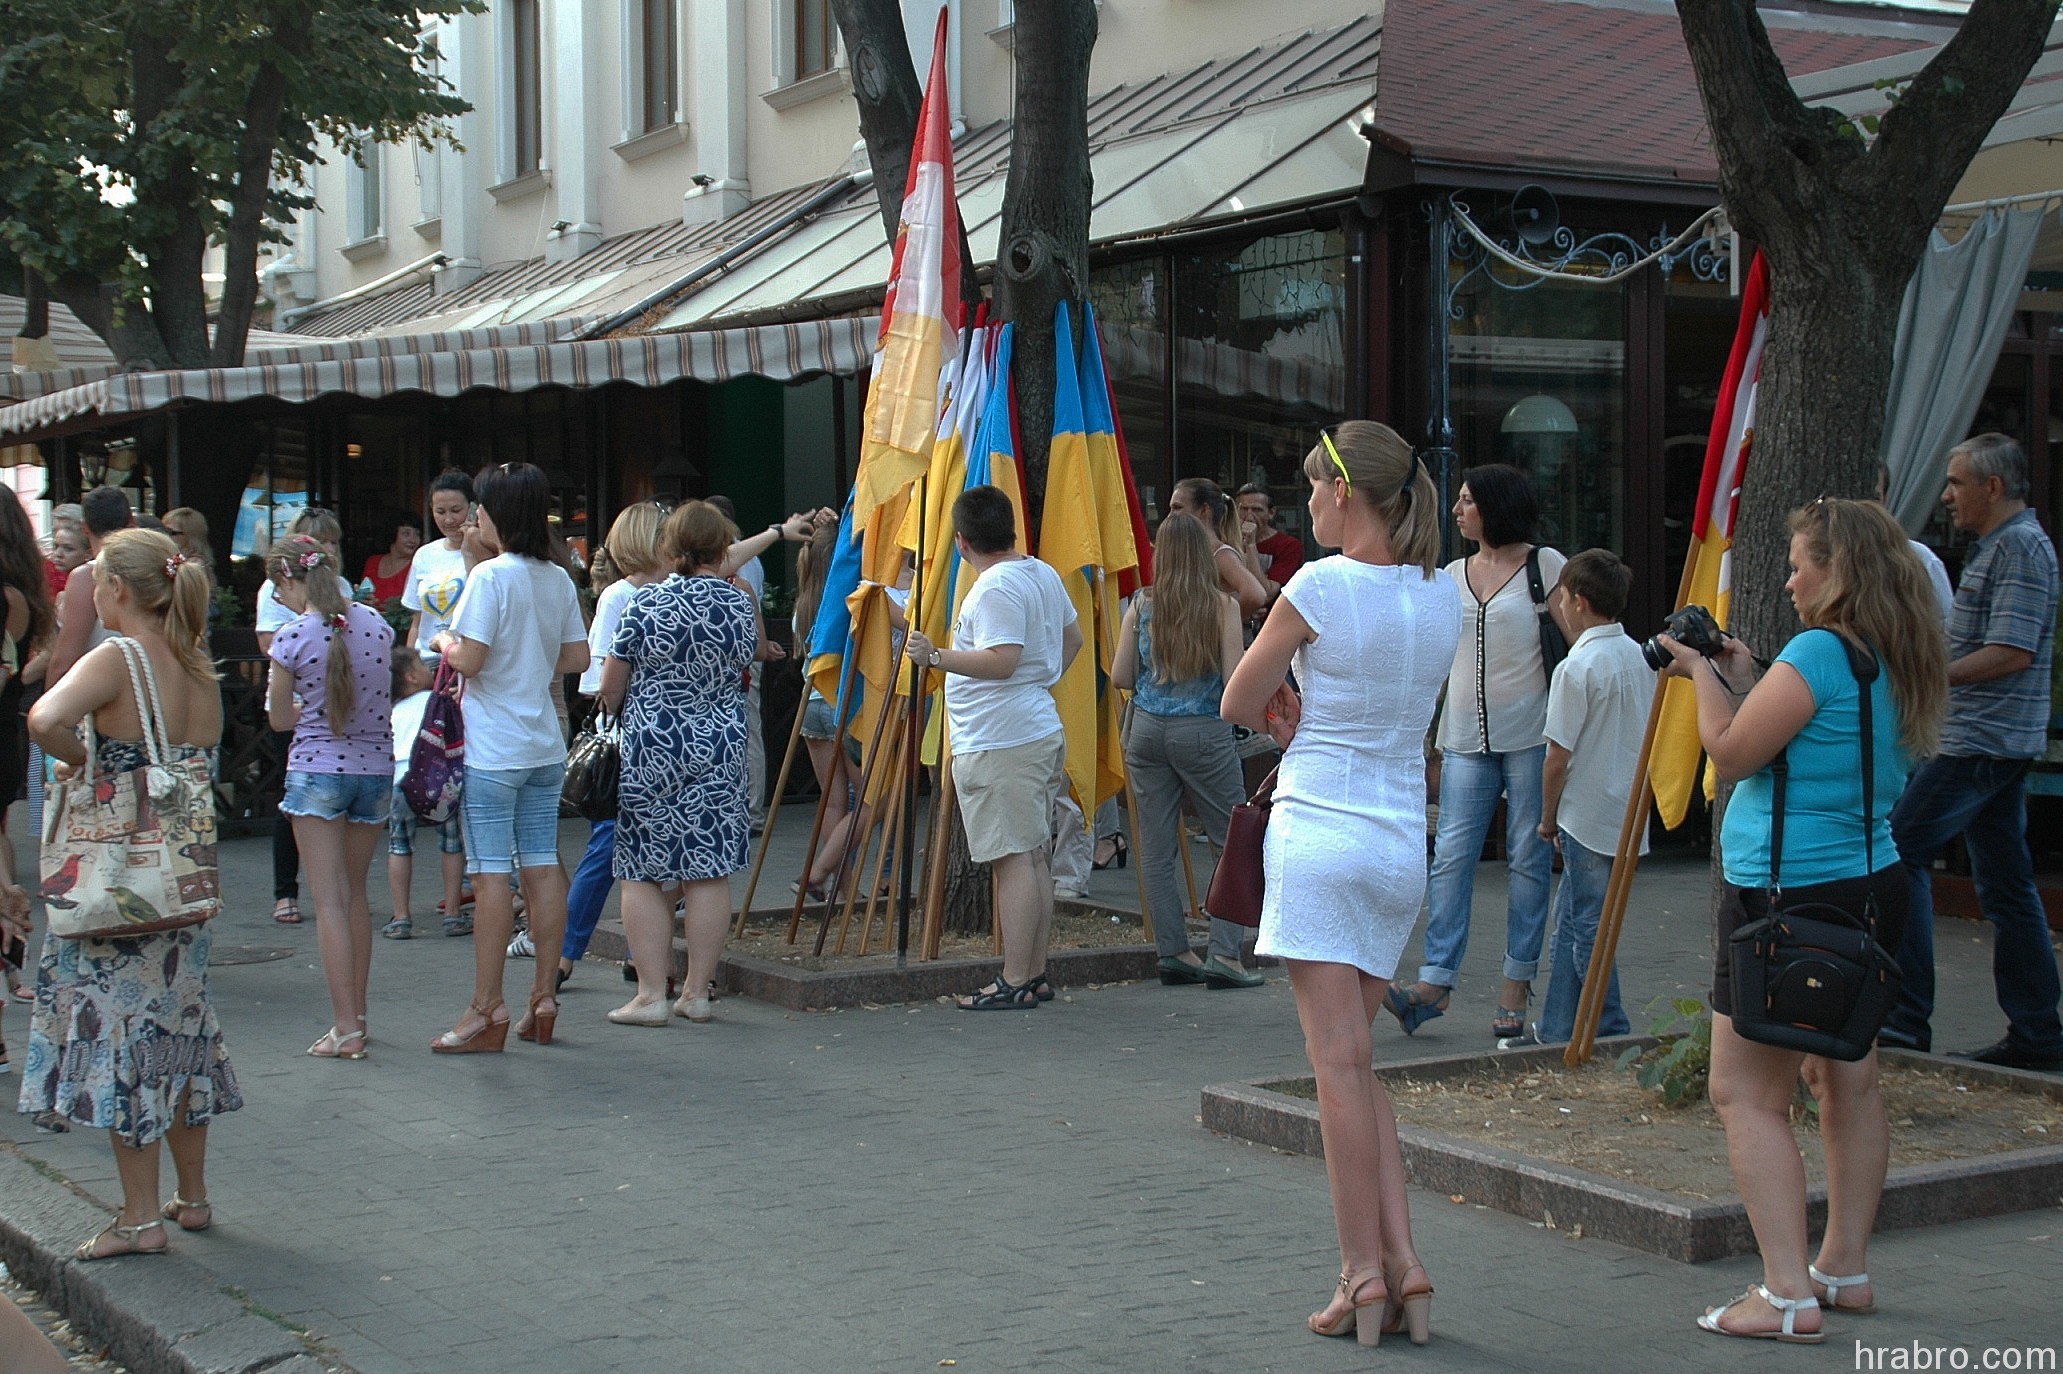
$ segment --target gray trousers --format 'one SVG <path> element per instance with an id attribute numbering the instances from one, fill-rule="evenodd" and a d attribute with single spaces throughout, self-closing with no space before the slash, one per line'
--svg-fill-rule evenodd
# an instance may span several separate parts
<path id="1" fill-rule="evenodd" d="M 1232 807 L 1244 800 L 1243 779 L 1230 725 L 1216 716 L 1160 716 L 1134 709 L 1124 752 L 1139 812 L 1133 827 L 1134 856 L 1143 870 L 1152 925 L 1161 957 L 1177 956 L 1191 947 L 1186 930 L 1179 845 L 1182 802 L 1186 794 L 1215 847 L 1223 848 Z M 1237 965 L 1244 927 L 1213 918 L 1210 922 L 1209 954 Z M 1200 898 L 1207 890 L 1214 866 L 1207 852 L 1191 852 Z"/>

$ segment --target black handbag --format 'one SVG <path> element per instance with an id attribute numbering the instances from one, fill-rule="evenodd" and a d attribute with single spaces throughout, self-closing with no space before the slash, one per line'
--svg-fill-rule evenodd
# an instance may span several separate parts
<path id="1" fill-rule="evenodd" d="M 1768 915 L 1733 932 L 1729 952 L 1733 991 L 1733 1029 L 1749 1040 L 1850 1063 L 1865 1058 L 1896 1001 L 1902 979 L 1896 960 L 1878 940 L 1875 894 L 1865 895 L 1858 913 L 1826 900 L 1785 905 L 1780 880 L 1787 761 L 1783 752 L 1771 763 L 1773 774 Z M 1874 875 L 1873 814 L 1873 730 L 1871 686 L 1881 670 L 1875 655 L 1840 637 L 1859 688 L 1862 768 L 1863 820 L 1868 871 Z"/>
<path id="2" fill-rule="evenodd" d="M 598 704 L 569 749 L 562 791 L 562 804 L 590 822 L 617 820 L 619 812 L 619 784 L 621 765 L 619 721 Z"/>

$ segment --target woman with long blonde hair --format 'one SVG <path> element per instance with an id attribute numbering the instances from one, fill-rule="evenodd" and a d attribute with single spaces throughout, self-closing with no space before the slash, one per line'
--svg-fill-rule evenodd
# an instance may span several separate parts
<path id="1" fill-rule="evenodd" d="M 589 632 L 590 663 L 579 681 L 580 694 L 593 698 L 600 693 L 602 666 L 623 613 L 636 591 L 664 575 L 658 536 L 666 511 L 656 502 L 642 501 L 624 509 L 612 523 L 604 546 L 598 550 L 592 566 L 600 567 L 606 555 L 613 579 L 600 591 Z M 590 842 L 572 877 L 569 888 L 567 925 L 559 960 L 558 986 L 562 986 L 587 949 L 614 881 L 611 869 L 618 821 L 611 819 L 592 823 Z"/>
<path id="2" fill-rule="evenodd" d="M 1286 960 L 1313 1071 L 1342 1268 L 1332 1300 L 1306 1320 L 1311 1332 L 1329 1337 L 1353 1333 L 1364 1346 L 1407 1326 L 1414 1344 L 1428 1340 L 1431 1284 L 1414 1248 L 1394 1111 L 1372 1064 L 1371 1023 L 1380 1011 L 1427 886 L 1423 741 L 1460 633 L 1460 595 L 1453 581 L 1437 571 L 1441 517 L 1437 490 L 1406 442 L 1381 423 L 1347 420 L 1321 436 L 1304 461 L 1314 539 L 1342 553 L 1306 564 L 1290 579 L 1223 693 L 1224 718 L 1270 734 L 1285 747 L 1265 849 L 1265 897 L 1257 948 Z M 1293 661 L 1302 698 L 1284 681 Z"/>
<path id="3" fill-rule="evenodd" d="M 1124 753 L 1139 814 L 1133 819 L 1163 984 L 1203 984 L 1216 989 L 1258 986 L 1264 979 L 1244 969 L 1240 958 L 1241 926 L 1215 918 L 1209 921 L 1208 957 L 1200 960 L 1191 947 L 1177 878 L 1182 805 L 1186 795 L 1217 852 L 1223 849 L 1232 809 L 1243 800 L 1241 769 L 1231 729 L 1219 715 L 1222 691 L 1243 653 L 1239 602 L 1220 588 L 1213 537 L 1189 514 L 1171 514 L 1160 524 L 1154 547 L 1154 584 L 1131 599 L 1119 632 L 1112 682 L 1134 694 Z M 1208 872 L 1198 877 L 1207 889 Z"/>
<path id="4" fill-rule="evenodd" d="M 349 598 L 337 555 L 312 536 L 300 533 L 274 543 L 265 562 L 280 603 L 295 616 L 276 633 L 269 648 L 268 719 L 274 730 L 293 731 L 280 810 L 292 825 L 298 851 L 306 864 L 316 915 L 318 942 L 332 1006 L 333 1025 L 306 1050 L 310 1057 L 356 1059 L 366 1058 L 367 994 L 373 930 L 368 896 L 368 872 L 387 828 L 392 797 L 391 658 L 393 632 L 376 610 Z"/>
<path id="5" fill-rule="evenodd" d="M 213 1220 L 204 1169 L 209 1121 L 243 1105 L 207 988 L 211 923 L 106 941 L 45 937 L 19 1104 L 23 1113 L 52 1113 L 67 1125 L 108 1129 L 121 1185 L 122 1209 L 105 1229 L 74 1252 L 81 1261 L 164 1251 L 167 1219 L 190 1231 L 206 1230 Z M 152 667 L 162 708 L 155 725 L 176 764 L 207 755 L 222 732 L 221 696 L 205 644 L 210 579 L 168 537 L 152 531 L 124 530 L 107 534 L 93 566 L 95 610 L 103 627 L 140 645 Z M 75 728 L 90 716 L 96 732 L 96 771 L 133 771 L 147 764 L 143 716 L 120 645 L 104 644 L 90 651 L 37 701 L 28 718 L 31 735 L 67 779 L 86 763 L 86 748 Z M 160 1205 L 160 1140 L 170 1147 L 178 1185 L 169 1204 Z"/>
<path id="6" fill-rule="evenodd" d="M 1897 522 L 1876 502 L 1822 498 L 1792 515 L 1788 591 L 1806 631 L 1792 638 L 1758 681 L 1756 659 L 1739 639 L 1727 637 L 1719 654 L 1707 659 L 1666 635 L 1657 637 L 1673 658 L 1665 673 L 1694 682 L 1701 744 L 1721 777 L 1736 783 L 1722 820 L 1723 875 L 1714 977 L 1710 1097 L 1726 1131 L 1729 1158 L 1764 1262 L 1763 1280 L 1737 1299 L 1700 1315 L 1696 1324 L 1711 1333 L 1815 1344 L 1823 1339 L 1821 1307 L 1873 1310 L 1875 1297 L 1865 1259 L 1888 1164 L 1888 1127 L 1874 1050 L 1859 1061 L 1839 1062 L 1748 1040 L 1735 1030 L 1729 947 L 1733 931 L 1768 914 L 1770 891 L 1780 878 L 1787 906 L 1819 902 L 1858 912 L 1873 905 L 1879 944 L 1898 949 L 1912 898 L 1888 820 L 1914 761 L 1933 752 L 1947 699 L 1946 642 L 1928 575 Z M 1817 1098 L 1828 1185 L 1826 1229 L 1815 1257 L 1808 1263 L 1806 1176 L 1788 1115 L 1800 1077 Z M 1770 872 L 1775 759 L 1782 754 L 1787 769 L 1781 875 Z M 1859 744 L 1864 690 L 1870 692 L 1872 785 L 1866 817 Z M 1866 688 L 1858 678 L 1854 659 L 1880 666 Z"/>

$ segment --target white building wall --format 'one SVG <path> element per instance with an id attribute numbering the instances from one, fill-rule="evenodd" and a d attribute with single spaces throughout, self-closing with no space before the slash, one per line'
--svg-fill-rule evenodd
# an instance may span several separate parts
<path id="1" fill-rule="evenodd" d="M 439 40 L 447 77 L 475 109 L 456 122 L 463 149 L 418 157 L 405 148 L 386 150 L 381 242 L 359 244 L 346 256 L 346 170 L 339 155 L 314 170 L 315 210 L 295 229 L 295 244 L 278 251 L 280 297 L 300 306 L 361 287 L 441 251 L 448 260 L 434 275 L 441 290 L 456 289 L 486 270 L 538 257 L 574 259 L 616 235 L 683 218 L 696 222 L 731 215 L 757 199 L 861 165 L 857 112 L 846 68 L 795 83 L 790 0 L 679 0 L 677 126 L 642 132 L 635 33 L 640 0 L 540 0 L 542 132 L 539 175 L 514 179 L 505 84 L 510 80 L 506 5 L 444 21 Z M 1348 0 L 1103 0 L 1090 89 L 1100 90 L 1245 50 L 1302 30 L 1344 23 L 1367 8 Z M 1008 116 L 1014 94 L 1011 0 L 904 0 L 906 27 L 920 80 L 928 68 L 932 30 L 941 6 L 953 15 L 948 64 L 956 119 L 974 127 Z M 428 216 L 417 171 L 440 178 Z"/>

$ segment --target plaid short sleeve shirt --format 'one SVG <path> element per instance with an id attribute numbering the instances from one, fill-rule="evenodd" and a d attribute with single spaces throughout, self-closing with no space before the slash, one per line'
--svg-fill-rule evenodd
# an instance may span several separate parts
<path id="1" fill-rule="evenodd" d="M 2036 758 L 2044 752 L 2051 709 L 2050 682 L 2059 582 L 2055 549 L 2031 510 L 2023 510 L 1977 541 L 1962 574 L 1947 627 L 1948 653 L 1952 661 L 1991 644 L 2026 650 L 2033 656 L 2027 669 L 1997 679 L 1952 687 L 1939 752 L 1963 757 Z"/>

